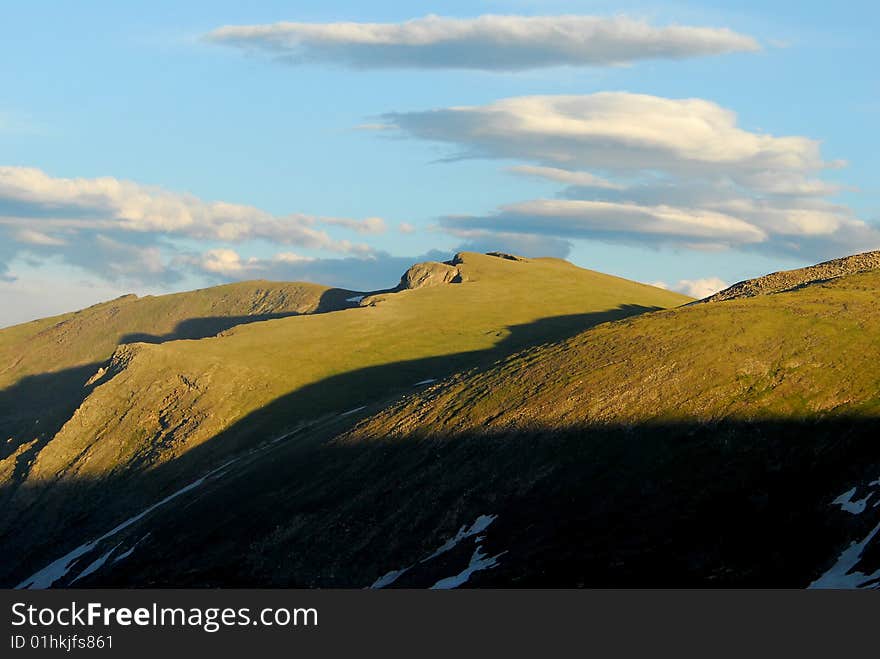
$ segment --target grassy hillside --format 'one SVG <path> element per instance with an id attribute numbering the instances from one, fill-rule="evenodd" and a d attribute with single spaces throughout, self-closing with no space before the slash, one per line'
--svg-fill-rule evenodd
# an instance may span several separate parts
<path id="1" fill-rule="evenodd" d="M 232 284 L 172 295 L 139 297 L 129 295 L 76 312 L 23 324 L 0 330 L 0 387 L 8 387 L 24 378 L 107 360 L 118 344 L 140 341 L 155 343 L 173 339 L 209 336 L 244 321 L 301 313 L 311 313 L 323 306 L 339 308 L 346 292 L 308 283 L 284 283 L 256 281 Z"/>
<path id="2" fill-rule="evenodd" d="M 144 525 L 117 533 L 94 551 L 132 552 L 125 560 L 80 582 L 89 585 L 189 585 L 430 586 L 466 572 L 472 586 L 749 585 L 803 587 L 813 582 L 871 586 L 880 579 L 876 505 L 880 490 L 880 317 L 875 301 L 880 285 L 880 270 L 800 286 L 787 292 L 662 311 L 595 327 L 555 344 L 531 348 L 474 371 L 461 373 L 409 395 L 351 428 L 353 417 L 332 417 L 277 444 L 267 444 L 205 479 L 193 497 L 157 510 Z M 236 331 L 242 341 L 252 327 Z M 157 470 L 174 473 L 172 462 Z"/>
<path id="3" fill-rule="evenodd" d="M 351 292 L 305 283 L 278 283 L 257 281 L 234 284 L 180 294 L 140 298 L 130 295 L 76 312 L 0 330 L 0 441 L 0 461 L 15 455 L 14 461 L 20 465 L 30 460 L 57 432 L 92 389 L 91 379 L 104 367 L 118 345 L 138 342 L 161 343 L 169 340 L 210 336 L 240 324 L 273 318 L 353 306 L 345 301 Z M 0 464 L 0 481 L 15 466 L 9 459 Z"/>
<path id="4" fill-rule="evenodd" d="M 565 338 L 596 324 L 689 301 L 678 294 L 582 269 L 556 259 L 516 259 L 464 253 L 452 265 L 457 274 L 447 277 L 447 268 L 427 268 L 443 272 L 439 284 L 420 271 L 417 289 L 367 296 L 358 307 L 324 314 L 300 315 L 237 326 L 215 337 L 157 343 L 131 343 L 117 349 L 106 371 L 91 383 L 88 395 L 62 428 L 24 463 L 15 453 L 0 463 L 16 487 L 7 487 L 6 528 L 38 511 L 41 518 L 63 527 L 73 509 L 85 519 L 89 510 L 100 509 L 99 521 L 106 521 L 113 513 L 160 495 L 189 474 L 196 474 L 228 455 L 317 419 L 334 418 L 352 409 L 351 421 L 400 394 L 458 370 L 485 365 L 527 346 Z M 35 530 L 31 538 L 17 538 L 15 543 L 39 543 L 58 537 Z M 123 500 L 114 495 L 129 477 L 148 475 L 136 488 L 128 483 Z"/>
<path id="5" fill-rule="evenodd" d="M 689 306 L 600 327 L 558 344 L 523 353 L 482 373 L 457 378 L 380 416 L 371 427 L 375 433 L 407 432 L 416 426 L 424 432 L 441 433 L 476 428 L 518 429 L 533 426 L 565 427 L 573 424 L 644 423 L 654 422 L 822 418 L 832 415 L 880 416 L 880 310 L 876 307 L 880 270 L 817 283 L 787 293 Z"/>

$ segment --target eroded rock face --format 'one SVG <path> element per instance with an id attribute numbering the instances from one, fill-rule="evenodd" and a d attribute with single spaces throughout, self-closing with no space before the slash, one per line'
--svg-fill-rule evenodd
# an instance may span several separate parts
<path id="1" fill-rule="evenodd" d="M 705 299 L 704 302 L 713 302 L 782 292 L 813 283 L 829 280 L 844 276 L 880 269 L 880 251 L 873 251 L 829 261 L 805 268 L 774 273 L 758 278 L 740 282 Z"/>
<path id="2" fill-rule="evenodd" d="M 461 281 L 461 275 L 457 267 L 446 263 L 434 262 L 423 262 L 415 265 L 408 269 L 401 279 L 398 290 L 411 290 L 452 283 L 457 283 Z"/>

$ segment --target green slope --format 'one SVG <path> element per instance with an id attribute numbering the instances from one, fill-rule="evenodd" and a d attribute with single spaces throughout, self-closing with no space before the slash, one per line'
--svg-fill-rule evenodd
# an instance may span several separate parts
<path id="1" fill-rule="evenodd" d="M 6 443 L 0 450 L 0 459 L 21 448 L 22 444 L 49 440 L 91 390 L 87 383 L 109 359 L 119 344 L 145 341 L 155 343 L 176 339 L 210 336 L 239 324 L 270 318 L 352 306 L 343 301 L 351 292 L 305 283 L 280 283 L 256 281 L 228 285 L 180 294 L 140 298 L 130 295 L 76 312 L 0 330 L 0 439 Z"/>
<path id="2" fill-rule="evenodd" d="M 834 415 L 880 416 L 880 309 L 875 305 L 880 284 L 880 270 L 814 283 L 785 293 L 688 306 L 596 328 L 561 343 L 521 354 L 482 373 L 458 378 L 381 416 L 371 427 L 378 433 L 417 426 L 424 432 L 445 432 L 482 427 L 513 429 L 539 425 L 557 428 L 575 424 L 642 423 L 687 420 L 813 418 Z M 485 392 L 478 400 L 472 400 L 474 391 Z"/>
<path id="3" fill-rule="evenodd" d="M 25 377 L 103 361 L 109 358 L 116 346 L 122 342 L 146 341 L 157 342 L 174 338 L 198 338 L 218 332 L 231 326 L 236 319 L 247 320 L 252 317 L 276 314 L 309 313 L 318 310 L 324 296 L 329 295 L 334 301 L 325 301 L 325 305 L 341 302 L 340 297 L 348 292 L 308 283 L 286 283 L 251 281 L 172 295 L 139 297 L 129 295 L 76 312 L 23 324 L 0 330 L 0 387 L 6 387 Z"/>
<path id="4" fill-rule="evenodd" d="M 332 417 L 360 407 L 380 405 L 425 380 L 443 377 L 457 370 L 488 364 L 522 348 L 564 338 L 595 324 L 687 302 L 688 297 L 580 268 L 556 259 L 514 259 L 466 253 L 454 261 L 455 276 L 410 277 L 420 288 L 366 297 L 360 307 L 321 314 L 301 315 L 238 326 L 212 338 L 128 344 L 117 349 L 106 372 L 93 381 L 88 394 L 60 431 L 23 462 L 20 454 L 12 454 L 0 465 L 16 487 L 6 487 L 7 511 L 2 521 L 7 527 L 39 510 L 40 518 L 60 525 L 73 507 L 82 517 L 101 500 L 121 509 L 160 494 L 190 474 L 195 474 L 229 454 L 316 419 Z M 165 464 L 171 467 L 133 489 L 130 482 L 122 499 L 113 495 L 126 479 L 141 474 L 156 475 Z M 17 544 L 45 541 L 48 535 L 35 530 L 32 538 L 18 538 Z M 445 272 L 447 267 L 433 265 L 427 271 Z"/>

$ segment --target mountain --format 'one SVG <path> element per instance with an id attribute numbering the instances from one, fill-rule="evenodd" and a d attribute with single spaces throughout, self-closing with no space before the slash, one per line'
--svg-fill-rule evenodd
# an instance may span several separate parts
<path id="1" fill-rule="evenodd" d="M 3 579 L 22 586 L 549 587 L 643 586 L 878 587 L 880 580 L 880 350 L 879 271 L 869 254 L 742 284 L 747 294 L 681 305 L 651 289 L 550 260 L 464 254 L 447 264 L 421 264 L 405 276 L 397 291 L 365 296 L 355 309 L 240 326 L 217 338 L 119 347 L 105 377 L 40 455 L 9 499 L 19 518 L 8 523 L 3 556 L 28 549 Z M 31 532 L 35 520 L 49 520 L 49 532 Z"/>
<path id="2" fill-rule="evenodd" d="M 0 421 L 6 441 L 0 464 L 3 506 L 0 515 L 0 551 L 11 558 L 0 569 L 0 579 L 13 585 L 64 550 L 79 551 L 81 544 L 181 491 L 230 459 L 260 467 L 251 484 L 259 487 L 296 464 L 282 456 L 288 451 L 323 460 L 326 438 L 414 390 L 456 372 L 487 366 L 520 350 L 569 337 L 595 325 L 688 302 L 678 294 L 580 268 L 559 260 L 465 253 L 446 263 L 419 264 L 406 273 L 397 288 L 373 293 L 335 290 L 312 285 L 251 282 L 173 296 L 121 299 L 80 312 L 0 331 L 0 352 L 6 364 L 0 402 Z M 84 562 L 104 541 L 76 556 L 83 584 Z M 73 577 L 66 574 L 50 581 L 62 585 Z M 240 491 L 225 494 L 244 504 Z M 315 475 L 306 472 L 296 477 L 302 483 Z M 191 528 L 206 530 L 197 517 Z M 238 538 L 247 524 L 233 530 Z"/>

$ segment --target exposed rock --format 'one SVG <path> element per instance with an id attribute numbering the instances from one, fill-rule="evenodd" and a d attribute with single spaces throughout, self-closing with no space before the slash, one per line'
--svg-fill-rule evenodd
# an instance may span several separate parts
<path id="1" fill-rule="evenodd" d="M 140 353 L 145 345 L 141 343 L 118 345 L 105 369 L 103 366 L 88 383 L 92 384 L 106 377 L 108 380 L 126 369 L 135 356 Z"/>
<path id="2" fill-rule="evenodd" d="M 737 283 L 701 301 L 702 302 L 714 302 L 782 292 L 811 284 L 818 283 L 849 275 L 880 269 L 880 251 L 873 251 L 824 262 L 817 265 L 799 269 L 777 272 L 761 277 Z"/>
<path id="3" fill-rule="evenodd" d="M 516 261 L 526 262 L 528 260 L 521 256 L 500 252 L 494 251 L 492 252 L 488 252 L 487 255 L 507 260 Z"/>
<path id="4" fill-rule="evenodd" d="M 85 387 L 88 387 L 94 384 L 100 380 L 105 376 L 107 372 L 107 368 L 101 366 L 96 373 L 85 383 Z"/>
<path id="5" fill-rule="evenodd" d="M 401 279 L 398 290 L 410 290 L 452 283 L 459 283 L 461 279 L 460 271 L 454 265 L 436 262 L 424 262 L 414 265 L 408 269 Z"/>

